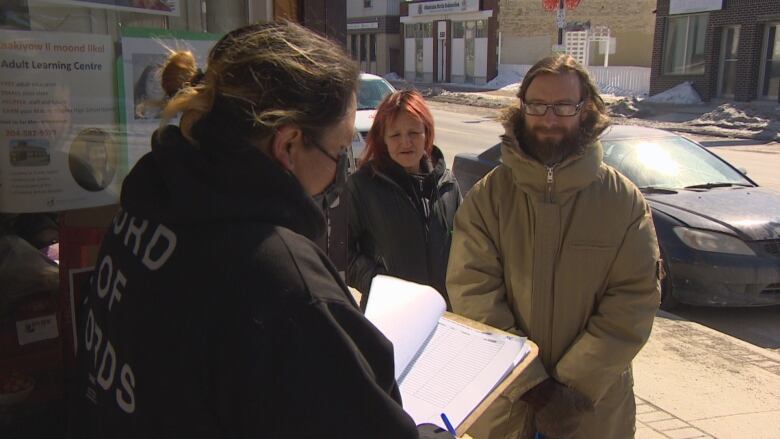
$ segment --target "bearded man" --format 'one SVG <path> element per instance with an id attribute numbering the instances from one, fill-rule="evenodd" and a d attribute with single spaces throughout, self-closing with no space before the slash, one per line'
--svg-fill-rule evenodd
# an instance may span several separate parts
<path id="1" fill-rule="evenodd" d="M 605 106 L 586 70 L 567 54 L 542 59 L 528 71 L 518 95 L 519 105 L 505 113 L 501 164 L 473 187 L 456 214 L 447 281 L 453 312 L 527 337 L 539 346 L 539 356 L 471 433 L 474 437 L 531 438 L 537 431 L 547 438 L 632 438 L 635 431 L 635 408 L 631 362 L 647 340 L 660 299 L 659 251 L 649 208 L 640 192 L 629 180 L 602 162 L 603 152 L 598 137 L 608 125 Z"/>

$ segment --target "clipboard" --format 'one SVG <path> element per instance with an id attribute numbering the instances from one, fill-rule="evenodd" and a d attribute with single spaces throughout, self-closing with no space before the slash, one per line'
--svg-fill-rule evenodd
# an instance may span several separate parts
<path id="1" fill-rule="evenodd" d="M 404 408 L 417 424 L 432 423 L 444 428 L 441 414 L 446 414 L 458 433 L 466 432 L 516 380 L 536 356 L 537 348 L 525 338 L 512 334 L 446 311 L 444 300 L 438 292 L 431 287 L 388 276 L 381 275 L 374 278 L 365 315 L 394 345 L 395 374 L 402 396 Z"/>
<path id="2" fill-rule="evenodd" d="M 507 390 L 523 373 L 529 365 L 538 355 L 538 346 L 529 339 L 524 342 L 529 346 L 530 350 L 523 360 L 492 390 L 488 396 L 483 399 L 455 430 L 459 437 L 466 434 L 469 430 L 491 406 L 503 392 Z M 501 333 L 508 334 L 507 332 L 450 312 L 445 312 L 444 317 L 451 320 L 474 328 L 486 332 Z"/>

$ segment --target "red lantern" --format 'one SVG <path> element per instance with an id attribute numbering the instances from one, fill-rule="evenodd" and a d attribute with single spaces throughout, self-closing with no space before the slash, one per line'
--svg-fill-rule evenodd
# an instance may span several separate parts
<path id="1" fill-rule="evenodd" d="M 542 0 L 542 4 L 544 9 L 548 11 L 553 11 L 558 9 L 559 5 L 559 0 Z M 581 0 L 565 0 L 564 2 L 566 9 L 575 9 L 579 5 Z"/>

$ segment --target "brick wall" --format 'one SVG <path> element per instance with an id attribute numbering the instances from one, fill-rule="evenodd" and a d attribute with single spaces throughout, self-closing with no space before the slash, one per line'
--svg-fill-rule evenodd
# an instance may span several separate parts
<path id="1" fill-rule="evenodd" d="M 612 37 L 616 38 L 617 50 L 610 57 L 610 65 L 627 65 L 648 67 L 651 61 L 652 39 L 655 21 L 654 11 L 657 0 L 583 0 L 576 9 L 566 11 L 567 22 L 590 22 L 592 26 L 604 25 L 610 28 Z M 520 61 L 532 63 L 538 59 L 540 50 L 546 55 L 553 44 L 557 43 L 557 29 L 554 12 L 543 10 L 542 0 L 500 0 L 499 30 L 509 50 L 522 52 L 504 53 L 505 59 L 509 59 L 512 64 Z M 591 65 L 603 65 L 603 57 L 592 52 Z M 545 42 L 544 37 L 549 37 L 549 43 Z"/>
<path id="2" fill-rule="evenodd" d="M 684 81 L 691 81 L 703 100 L 709 101 L 717 96 L 717 91 L 722 30 L 724 26 L 740 25 L 736 86 L 734 99 L 738 101 L 754 100 L 757 96 L 763 36 L 767 24 L 773 21 L 780 21 L 780 0 L 723 0 L 723 10 L 709 12 L 709 18 L 705 38 L 705 73 L 701 75 L 663 75 L 663 54 L 666 31 L 669 19 L 669 0 L 658 0 L 651 70 L 650 95 L 657 94 Z"/>
<path id="3" fill-rule="evenodd" d="M 592 25 L 607 25 L 613 32 L 642 31 L 649 35 L 653 33 L 654 19 L 652 12 L 656 5 L 656 0 L 582 0 L 581 4 L 575 9 L 566 11 L 566 21 L 591 21 Z M 500 0 L 499 30 L 506 35 L 517 36 L 537 36 L 557 34 L 554 12 L 545 11 L 542 6 L 542 0 Z"/>

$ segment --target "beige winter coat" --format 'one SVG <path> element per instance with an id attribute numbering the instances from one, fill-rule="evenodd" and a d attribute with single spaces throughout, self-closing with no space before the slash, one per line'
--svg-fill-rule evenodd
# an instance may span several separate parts
<path id="1" fill-rule="evenodd" d="M 602 162 L 603 151 L 599 141 L 550 170 L 521 151 L 511 129 L 507 129 L 502 146 L 502 163 L 473 187 L 456 215 L 447 281 L 453 312 L 527 337 L 539 345 L 539 356 L 518 384 L 505 393 L 499 404 L 470 431 L 475 438 L 533 438 L 533 417 L 528 406 L 517 398 L 549 376 L 585 394 L 595 406 L 595 411 L 584 416 L 576 438 L 622 439 L 634 437 L 635 411 L 631 362 L 647 340 L 660 299 L 658 268 L 659 252 L 651 215 L 643 196 L 630 181 Z"/>

